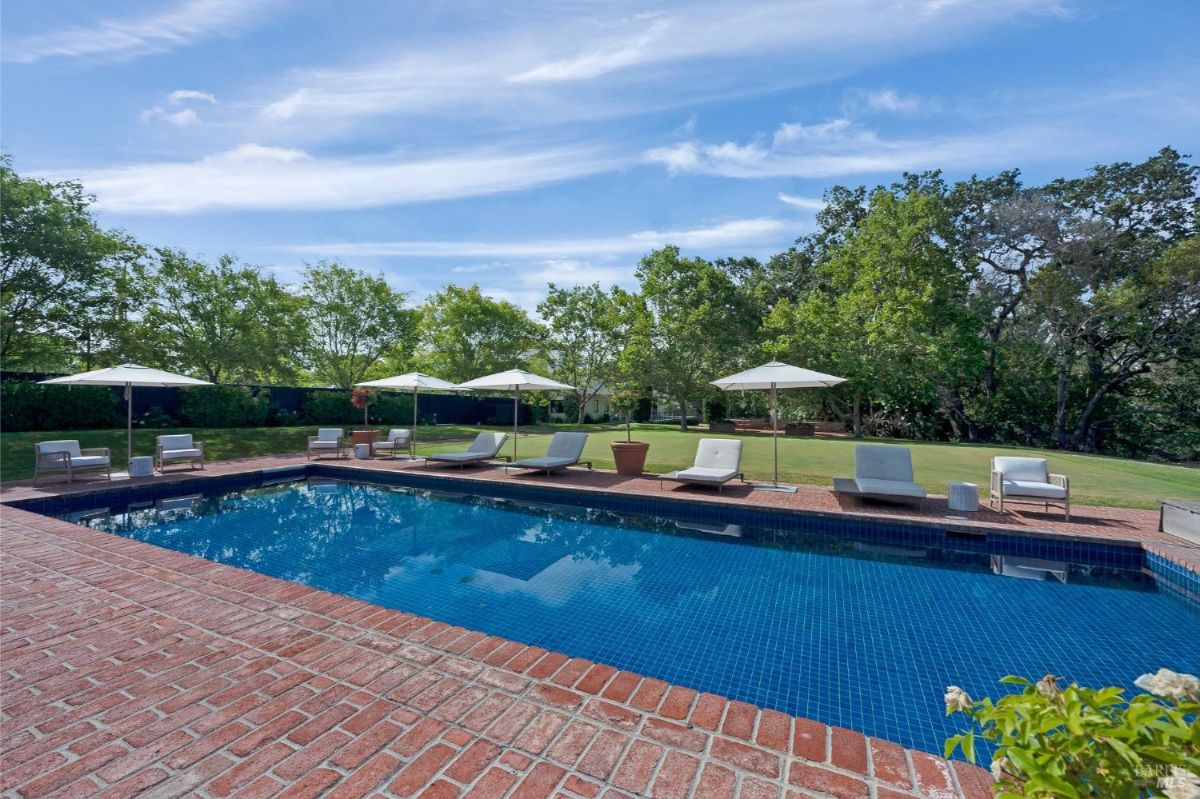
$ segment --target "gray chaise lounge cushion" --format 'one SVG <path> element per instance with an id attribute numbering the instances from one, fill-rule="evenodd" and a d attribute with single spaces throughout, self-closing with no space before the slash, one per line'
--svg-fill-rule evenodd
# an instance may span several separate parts
<path id="1" fill-rule="evenodd" d="M 926 491 L 914 482 L 910 450 L 906 447 L 864 444 L 855 446 L 855 477 L 853 481 L 858 493 L 876 496 L 890 496 L 912 498 L 923 498 L 927 496 Z"/>
<path id="2" fill-rule="evenodd" d="M 719 485 L 737 477 L 740 472 L 740 462 L 742 451 L 742 441 L 727 439 L 702 439 L 699 443 L 693 467 L 662 475 L 662 479 L 670 479 L 678 481 Z"/>
<path id="3" fill-rule="evenodd" d="M 588 438 L 588 434 L 579 432 L 556 432 L 553 436 L 545 456 L 515 461 L 508 465 L 513 468 L 523 468 L 543 470 L 562 468 L 579 463 Z"/>
<path id="4" fill-rule="evenodd" d="M 466 451 L 438 454 L 429 456 L 427 460 L 457 463 L 464 463 L 492 459 L 497 455 L 507 439 L 507 433 L 484 432 L 478 434 Z"/>

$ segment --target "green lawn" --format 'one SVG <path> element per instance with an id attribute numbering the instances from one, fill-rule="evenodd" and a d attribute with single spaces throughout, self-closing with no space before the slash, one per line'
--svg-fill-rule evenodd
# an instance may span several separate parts
<path id="1" fill-rule="evenodd" d="M 991 456 L 998 454 L 1043 456 L 1049 459 L 1051 470 L 1070 476 L 1073 501 L 1083 504 L 1154 508 L 1159 497 L 1200 499 L 1200 469 L 1087 455 L 994 446 L 886 441 L 912 448 L 917 481 L 933 493 L 944 494 L 949 480 L 965 480 L 979 483 L 985 496 Z M 780 475 L 787 482 L 829 485 L 832 475 L 853 475 L 853 439 L 780 438 Z M 198 439 L 205 440 L 210 459 L 217 459 L 302 451 L 312 427 L 280 428 L 207 429 L 195 431 Z M 57 438 L 78 438 L 84 446 L 110 446 L 117 464 L 124 459 L 125 433 L 121 429 L 54 433 L 0 433 L 0 479 L 15 479 L 32 476 L 32 442 Z M 651 443 L 647 466 L 649 472 L 667 471 L 691 464 L 701 432 L 683 432 L 659 426 L 635 425 L 634 438 Z M 421 427 L 418 432 L 419 452 L 426 454 L 460 448 L 478 429 L 464 426 Z M 773 447 L 768 436 L 744 436 L 743 467 L 748 479 L 770 479 Z M 624 439 L 624 428 L 593 425 L 585 428 L 591 435 L 585 454 L 599 468 L 613 468 L 609 441 Z M 543 454 L 551 431 L 574 428 L 565 425 L 543 427 L 522 436 L 518 444 L 521 457 Z M 135 451 L 147 454 L 152 453 L 154 437 L 166 430 L 135 430 Z M 511 441 L 504 453 L 511 453 Z"/>

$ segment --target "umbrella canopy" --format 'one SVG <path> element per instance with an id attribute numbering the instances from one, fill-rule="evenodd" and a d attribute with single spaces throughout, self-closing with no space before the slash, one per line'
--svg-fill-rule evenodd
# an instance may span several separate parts
<path id="1" fill-rule="evenodd" d="M 420 372 L 412 372 L 376 380 L 357 383 L 355 385 L 365 387 L 418 390 L 422 389 L 431 390 L 452 390 L 457 388 L 455 384 Z"/>
<path id="2" fill-rule="evenodd" d="M 415 452 L 418 418 L 418 396 L 420 390 L 457 390 L 455 384 L 420 372 L 412 372 L 372 381 L 360 382 L 355 385 L 363 387 L 399 389 L 408 389 L 412 391 L 413 399 L 413 425 L 410 437 L 410 459 L 416 459 Z"/>
<path id="3" fill-rule="evenodd" d="M 127 406 L 127 456 L 132 459 L 132 388 L 136 386 L 149 387 L 180 387 L 213 385 L 212 383 L 158 369 L 132 364 L 122 364 L 117 366 L 41 381 L 40 383 L 62 385 L 93 385 L 124 386 Z"/>
<path id="4" fill-rule="evenodd" d="M 121 385 L 155 387 L 172 387 L 212 385 L 212 383 L 158 369 L 131 364 L 122 365 L 41 381 L 46 384 L 105 385 Z"/>
<path id="5" fill-rule="evenodd" d="M 844 382 L 846 379 L 779 362 L 775 361 L 726 377 L 710 382 L 725 390 L 761 390 L 793 388 L 815 388 L 832 386 Z"/>
<path id="6" fill-rule="evenodd" d="M 778 429 L 777 390 L 789 388 L 815 388 L 830 387 L 846 381 L 846 379 L 775 361 L 766 364 L 710 382 L 726 391 L 737 390 L 769 390 L 772 404 L 772 423 L 774 454 L 774 478 L 771 486 L 759 486 L 768 489 L 794 491 L 794 488 L 778 486 Z"/>
<path id="7" fill-rule="evenodd" d="M 519 432 L 519 418 L 518 409 L 521 390 L 560 390 L 575 391 L 574 387 L 533 373 L 518 369 L 514 369 L 470 380 L 455 387 L 464 390 L 514 391 L 514 415 L 513 460 L 517 460 L 517 436 Z"/>

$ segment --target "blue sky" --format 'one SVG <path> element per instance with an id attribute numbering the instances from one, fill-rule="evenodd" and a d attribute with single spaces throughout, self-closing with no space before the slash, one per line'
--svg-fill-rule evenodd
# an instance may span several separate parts
<path id="1" fill-rule="evenodd" d="M 629 284 L 639 256 L 668 241 L 697 256 L 770 255 L 808 231 L 826 186 L 889 183 L 906 170 L 942 168 L 951 179 L 1018 166 L 1031 182 L 1080 173 L 1094 163 L 1145 158 L 1166 144 L 1191 153 L 1200 141 L 1199 3 L 1194 0 L 1084 2 L 1080 0 L 838 0 L 663 2 L 284 2 L 280 0 L 184 0 L 84 2 L 7 0 L 2 24 L 2 144 L 22 173 L 81 180 L 96 196 L 101 219 L 151 244 L 179 247 L 210 260 L 227 251 L 293 281 L 305 261 L 329 258 L 379 272 L 417 300 L 448 282 L 471 283 L 532 309 L 549 281 Z"/>

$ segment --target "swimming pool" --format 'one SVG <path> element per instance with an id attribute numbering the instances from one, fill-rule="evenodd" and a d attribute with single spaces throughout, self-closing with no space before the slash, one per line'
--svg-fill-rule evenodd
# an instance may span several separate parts
<path id="1" fill-rule="evenodd" d="M 507 499 L 394 485 L 370 485 L 330 479 L 347 471 L 323 466 L 270 484 L 248 479 L 212 483 L 212 492 L 178 497 L 159 487 L 101 506 L 96 498 L 60 500 L 43 510 L 94 528 L 684 685 L 841 726 L 925 750 L 939 752 L 945 736 L 960 731 L 961 719 L 943 716 L 944 686 L 958 683 L 975 696 L 998 692 L 997 678 L 1012 673 L 1036 677 L 1050 671 L 1087 684 L 1124 684 L 1161 666 L 1194 673 L 1200 665 L 1200 606 L 1147 573 L 1140 548 L 1048 542 L 1013 536 L 969 536 L 941 531 L 706 508 L 697 503 L 666 504 L 509 487 Z M 410 478 L 421 485 L 470 485 L 460 481 Z"/>

